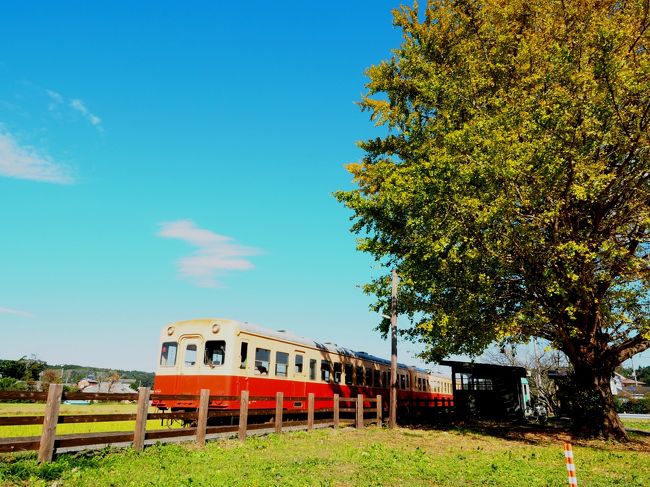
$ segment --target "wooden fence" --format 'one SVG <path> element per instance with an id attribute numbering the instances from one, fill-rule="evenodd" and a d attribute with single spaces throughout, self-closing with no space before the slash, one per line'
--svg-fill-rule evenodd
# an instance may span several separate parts
<path id="1" fill-rule="evenodd" d="M 282 432 L 283 428 L 312 430 L 315 426 L 324 427 L 330 426 L 353 425 L 359 428 L 371 423 L 382 424 L 382 397 L 371 398 L 362 396 L 341 398 L 337 393 L 332 397 L 316 397 L 312 392 L 306 397 L 284 397 L 280 391 L 275 397 L 249 396 L 249 391 L 242 391 L 241 396 L 210 396 L 210 390 L 202 389 L 199 396 L 151 394 L 150 388 L 139 388 L 138 394 L 64 393 L 62 384 L 51 384 L 48 392 L 0 391 L 0 400 L 45 401 L 44 416 L 22 416 L 0 417 L 0 426 L 19 425 L 42 425 L 42 436 L 0 438 L 0 453 L 37 450 L 39 462 L 50 462 L 57 451 L 78 450 L 108 445 L 125 446 L 129 444 L 136 450 L 141 451 L 147 443 L 164 442 L 194 441 L 202 447 L 208 439 L 237 434 L 242 441 L 246 439 L 247 433 L 253 430 Z M 61 401 L 68 400 L 119 401 L 137 401 L 136 414 L 59 415 Z M 57 424 L 123 421 L 134 421 L 134 431 L 56 435 Z M 148 412 L 150 400 L 189 400 L 199 400 L 199 409 L 194 412 Z M 307 420 L 283 421 L 284 415 L 289 411 L 283 407 L 285 401 L 303 401 L 307 399 Z M 191 421 L 193 426 L 173 429 L 146 430 L 147 421 L 156 419 Z M 240 400 L 240 411 L 224 410 L 209 410 L 208 405 L 211 400 Z M 249 409 L 249 401 L 273 401 L 277 402 L 275 409 Z M 238 418 L 237 424 L 213 426 L 208 425 L 209 418 Z M 273 416 L 273 423 L 248 424 L 250 416 Z M 315 400 L 332 402 L 332 408 L 314 408 Z M 354 420 L 340 418 L 342 413 L 354 413 Z M 364 402 L 375 406 L 364 408 Z M 292 415 L 296 415 L 296 410 L 290 410 Z M 315 420 L 316 412 L 320 417 Z"/>

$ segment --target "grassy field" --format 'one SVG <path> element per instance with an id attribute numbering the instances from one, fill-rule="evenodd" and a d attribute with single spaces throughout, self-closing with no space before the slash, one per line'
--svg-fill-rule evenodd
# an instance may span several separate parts
<path id="1" fill-rule="evenodd" d="M 650 433 L 650 420 L 623 420 L 624 425 L 627 429 L 645 431 Z"/>
<path id="2" fill-rule="evenodd" d="M 362 430 L 348 429 L 329 429 L 252 438 L 243 443 L 234 439 L 211 442 L 202 450 L 192 445 L 155 445 L 138 454 L 129 449 L 59 456 L 54 463 L 38 466 L 34 454 L 0 455 L 0 485 L 52 485 L 119 486 L 187 486 L 191 485 L 222 486 L 313 486 L 393 486 L 397 485 L 420 486 L 494 485 L 499 486 L 566 486 L 566 476 L 562 441 L 569 438 L 563 433 L 527 429 L 482 431 L 457 429 L 386 429 L 372 427 Z M 632 443 L 624 445 L 600 441 L 574 442 L 574 453 L 578 479 L 581 485 L 602 486 L 650 486 L 650 435 L 634 434 Z"/>
<path id="3" fill-rule="evenodd" d="M 71 405 L 61 404 L 60 415 L 105 414 L 124 414 L 136 412 L 136 404 L 106 403 L 87 405 Z M 133 431 L 136 421 L 121 421 L 117 422 L 87 423 L 61 424 L 57 426 L 57 434 L 123 431 Z M 43 415 L 44 404 L 20 403 L 0 403 L 0 416 L 28 416 Z M 27 425 L 25 426 L 0 426 L 0 438 L 9 437 L 34 436 L 41 434 L 42 425 Z M 160 420 L 147 421 L 147 429 L 158 429 L 162 428 Z M 156 412 L 155 408 L 151 408 L 150 412 Z"/>

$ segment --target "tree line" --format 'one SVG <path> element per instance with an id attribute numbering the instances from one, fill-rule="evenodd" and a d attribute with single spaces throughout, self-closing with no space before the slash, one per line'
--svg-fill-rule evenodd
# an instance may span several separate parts
<path id="1" fill-rule="evenodd" d="M 17 389 L 27 390 L 35 388 L 40 383 L 62 383 L 74 386 L 82 379 L 91 376 L 100 381 L 118 378 L 134 380 L 134 387 L 142 386 L 149 387 L 153 386 L 154 373 L 135 370 L 112 369 L 68 364 L 50 364 L 35 357 L 24 356 L 17 360 L 0 359 L 0 390 Z"/>

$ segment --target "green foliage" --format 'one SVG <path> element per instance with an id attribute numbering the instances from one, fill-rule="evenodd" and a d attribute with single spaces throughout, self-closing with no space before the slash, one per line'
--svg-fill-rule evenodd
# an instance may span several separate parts
<path id="1" fill-rule="evenodd" d="M 352 230 L 360 235 L 358 247 L 389 267 L 397 267 L 401 280 L 399 310 L 412 322 L 404 333 L 426 345 L 425 357 L 436 360 L 452 353 L 478 355 L 491 341 L 525 342 L 530 336 L 546 339 L 569 357 L 583 383 L 604 383 L 619 363 L 650 346 L 648 249 L 650 242 L 650 144 L 648 133 L 650 118 L 650 33 L 647 2 L 514 0 L 456 1 L 431 0 L 425 9 L 403 7 L 394 13 L 394 22 L 404 33 L 403 42 L 390 59 L 368 69 L 368 91 L 360 104 L 376 124 L 389 128 L 387 135 L 359 143 L 366 154 L 361 162 L 348 166 L 358 189 L 336 193 L 337 198 L 354 212 Z M 366 292 L 378 296 L 374 309 L 385 314 L 390 307 L 390 283 L 387 274 L 366 285 Z M 384 319 L 379 328 L 386 334 L 389 322 Z"/>
<path id="2" fill-rule="evenodd" d="M 24 381 L 20 381 L 14 378 L 10 377 L 4 377 L 0 379 L 0 390 L 27 390 L 27 385 Z"/>
<path id="3" fill-rule="evenodd" d="M 3 377 L 9 377 L 20 380 L 35 381 L 39 379 L 39 374 L 48 366 L 45 362 L 34 357 L 28 357 L 24 356 L 18 360 L 0 360 L 0 375 Z"/>
<path id="4" fill-rule="evenodd" d="M 650 398 L 647 397 L 643 399 L 639 399 L 621 400 L 619 397 L 616 404 L 617 412 L 621 413 L 644 414 L 650 414 Z"/>

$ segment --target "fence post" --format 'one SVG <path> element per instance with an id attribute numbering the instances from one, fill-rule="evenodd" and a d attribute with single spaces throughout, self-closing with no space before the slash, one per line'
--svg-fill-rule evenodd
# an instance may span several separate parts
<path id="1" fill-rule="evenodd" d="M 276 392 L 276 399 L 275 424 L 275 433 L 282 433 L 283 413 L 283 392 Z"/>
<path id="2" fill-rule="evenodd" d="M 313 393 L 309 393 L 308 396 L 308 414 L 307 427 L 308 431 L 309 431 L 313 430 L 314 422 L 314 408 L 315 394 Z"/>
<path id="3" fill-rule="evenodd" d="M 239 427 L 239 437 L 242 442 L 246 439 L 247 429 L 248 410 L 249 394 L 248 389 L 241 392 L 240 404 Z"/>
<path id="4" fill-rule="evenodd" d="M 136 415 L 136 422 L 133 440 L 133 449 L 137 451 L 142 451 L 144 447 L 144 443 L 146 431 L 146 426 L 150 392 L 150 388 L 146 387 L 141 387 L 137 390 L 139 391 Z"/>
<path id="5" fill-rule="evenodd" d="M 364 410 L 363 398 L 363 394 L 358 394 L 357 398 L 356 409 L 356 428 L 363 428 Z"/>
<path id="6" fill-rule="evenodd" d="M 201 389 L 200 394 L 198 413 L 197 423 L 196 440 L 197 445 L 204 447 L 206 440 L 206 432 L 208 416 L 209 407 L 209 403 L 210 389 Z"/>
<path id="7" fill-rule="evenodd" d="M 55 438 L 56 438 L 56 431 L 63 388 L 63 384 L 50 384 L 48 391 L 48 395 L 45 410 L 40 443 L 38 461 L 41 462 L 50 462 L 53 458 Z"/>
<path id="8" fill-rule="evenodd" d="M 340 398 L 339 394 L 334 394 L 333 403 L 333 425 L 335 429 L 339 427 L 340 419 Z"/>
<path id="9" fill-rule="evenodd" d="M 382 400 L 382 396 L 377 394 L 376 399 L 376 411 L 377 425 L 382 425 L 383 409 Z"/>

